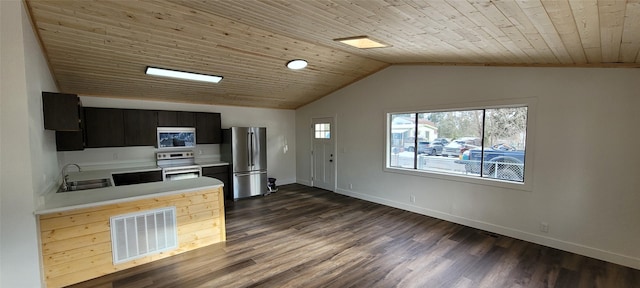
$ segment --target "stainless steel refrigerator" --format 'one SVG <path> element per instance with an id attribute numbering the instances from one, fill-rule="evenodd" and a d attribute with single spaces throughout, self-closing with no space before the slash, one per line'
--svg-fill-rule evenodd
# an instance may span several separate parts
<path id="1" fill-rule="evenodd" d="M 228 190 L 233 191 L 233 200 L 248 197 L 267 194 L 267 178 L 266 135 L 266 128 L 262 127 L 230 127 L 232 128 L 223 130 L 223 142 L 221 146 L 221 159 L 230 163 L 232 174 L 232 187 Z"/>

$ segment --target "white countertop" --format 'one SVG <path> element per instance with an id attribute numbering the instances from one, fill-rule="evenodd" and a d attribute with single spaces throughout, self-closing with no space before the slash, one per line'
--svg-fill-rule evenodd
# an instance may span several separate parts
<path id="1" fill-rule="evenodd" d="M 223 186 L 222 182 L 216 179 L 208 177 L 198 177 L 198 178 L 161 182 L 156 182 L 122 186 L 115 186 L 86 190 L 55 193 L 48 198 L 44 204 L 35 211 L 36 215 L 52 213 L 92 207 L 143 199 L 195 191 L 210 188 L 215 188 Z"/>

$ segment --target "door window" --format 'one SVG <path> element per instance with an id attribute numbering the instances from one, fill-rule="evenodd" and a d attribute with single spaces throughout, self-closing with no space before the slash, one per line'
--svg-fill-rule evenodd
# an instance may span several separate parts
<path id="1" fill-rule="evenodd" d="M 315 139 L 330 139 L 331 137 L 331 124 L 329 123 L 316 123 L 314 126 L 314 134 Z"/>

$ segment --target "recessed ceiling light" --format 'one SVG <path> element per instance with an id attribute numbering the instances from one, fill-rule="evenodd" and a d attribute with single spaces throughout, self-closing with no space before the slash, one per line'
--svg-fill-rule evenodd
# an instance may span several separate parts
<path id="1" fill-rule="evenodd" d="M 190 80 L 207 82 L 214 83 L 218 83 L 224 78 L 221 76 L 219 76 L 188 72 L 160 68 L 152 67 L 147 67 L 145 73 L 148 75 L 176 78 Z"/>
<path id="2" fill-rule="evenodd" d="M 390 46 L 390 45 L 382 43 L 379 41 L 374 40 L 366 36 L 355 36 L 357 37 L 342 38 L 338 39 L 334 39 L 334 41 L 337 41 L 354 47 L 362 49 L 377 48 L 382 48 Z"/>
<path id="3" fill-rule="evenodd" d="M 306 60 L 300 59 L 296 59 L 288 62 L 286 66 L 290 69 L 296 70 L 305 68 L 307 65 L 308 64 Z"/>

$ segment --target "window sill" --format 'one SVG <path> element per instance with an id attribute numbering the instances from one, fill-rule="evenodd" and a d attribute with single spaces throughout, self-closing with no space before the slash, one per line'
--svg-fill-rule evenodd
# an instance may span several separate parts
<path id="1" fill-rule="evenodd" d="M 473 176 L 462 174 L 457 174 L 439 173 L 430 171 L 410 169 L 409 168 L 391 167 L 385 167 L 383 170 L 384 172 L 400 174 L 423 177 L 439 179 L 457 182 L 462 182 L 480 185 L 496 187 L 507 189 L 518 190 L 530 192 L 532 191 L 532 176 L 525 172 L 525 181 L 524 183 L 488 178 L 481 178 L 477 176 Z"/>

